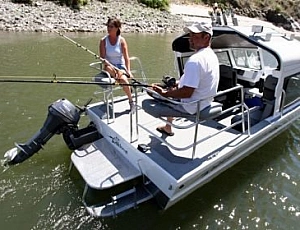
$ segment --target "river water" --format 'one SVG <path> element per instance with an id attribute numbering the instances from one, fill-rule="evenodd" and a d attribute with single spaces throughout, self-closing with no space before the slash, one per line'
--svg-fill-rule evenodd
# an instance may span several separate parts
<path id="1" fill-rule="evenodd" d="M 53 84 L 0 83 L 0 161 L 0 217 L 1 229 L 121 229 L 175 229 L 299 229 L 300 213 L 300 119 L 296 121 L 284 132 L 266 144 L 251 155 L 166 211 L 160 211 L 154 202 L 149 202 L 120 215 L 116 218 L 94 219 L 88 215 L 81 202 L 83 183 L 76 173 L 68 174 L 71 151 L 66 147 L 61 137 L 57 135 L 50 139 L 41 151 L 22 164 L 9 168 L 3 167 L 3 154 L 14 146 L 14 142 L 27 142 L 42 126 L 47 114 L 47 106 L 59 98 L 67 98 L 72 102 L 81 105 L 91 97 L 97 101 L 97 96 L 93 94 L 98 86 Z M 57 34 L 0 33 L 0 78 L 10 78 L 19 77 L 52 79 L 54 74 L 61 80 L 89 80 L 96 72 L 88 64 L 97 60 L 90 53 L 76 46 Z M 176 35 L 160 35 L 124 34 L 129 46 L 130 56 L 137 56 L 141 59 L 145 73 L 150 82 L 157 81 L 165 74 L 173 74 L 174 65 L 171 44 Z M 97 54 L 98 42 L 102 34 L 65 34 Z"/>

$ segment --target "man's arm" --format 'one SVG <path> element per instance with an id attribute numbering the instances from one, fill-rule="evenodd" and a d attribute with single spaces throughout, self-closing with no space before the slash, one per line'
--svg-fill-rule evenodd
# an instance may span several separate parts
<path id="1" fill-rule="evenodd" d="M 190 98 L 192 95 L 195 89 L 191 87 L 185 86 L 184 86 L 181 88 L 177 88 L 172 90 L 168 90 L 168 91 L 164 89 L 159 86 L 155 85 L 153 85 L 153 90 L 160 94 L 161 95 L 165 97 L 178 98 Z"/>

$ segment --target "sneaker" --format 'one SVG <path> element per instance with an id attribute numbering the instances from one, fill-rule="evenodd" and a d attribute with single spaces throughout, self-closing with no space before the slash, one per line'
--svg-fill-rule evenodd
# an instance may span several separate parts
<path id="1" fill-rule="evenodd" d="M 136 106 L 132 100 L 130 103 L 129 101 L 130 111 L 130 112 L 135 113 L 136 109 Z"/>

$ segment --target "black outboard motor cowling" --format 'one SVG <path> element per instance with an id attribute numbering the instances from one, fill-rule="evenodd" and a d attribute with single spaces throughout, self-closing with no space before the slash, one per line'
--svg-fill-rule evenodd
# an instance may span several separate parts
<path id="1" fill-rule="evenodd" d="M 48 106 L 48 115 L 46 120 L 43 126 L 29 141 L 24 144 L 16 144 L 16 148 L 14 148 L 8 151 L 4 155 L 7 161 L 7 164 L 15 164 L 20 163 L 27 159 L 40 150 L 45 143 L 55 134 L 59 134 L 71 129 L 72 130 L 77 130 L 77 125 L 79 121 L 80 117 L 80 112 L 71 102 L 66 99 L 60 99 Z"/>

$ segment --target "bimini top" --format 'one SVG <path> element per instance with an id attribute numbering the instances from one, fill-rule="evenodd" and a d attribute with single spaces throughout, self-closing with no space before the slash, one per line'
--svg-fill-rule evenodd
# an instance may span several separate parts
<path id="1" fill-rule="evenodd" d="M 282 76 L 289 76 L 300 72 L 300 52 L 296 52 L 300 49 L 300 41 L 294 38 L 294 36 L 280 33 L 271 28 L 259 26 L 247 27 L 236 26 L 232 27 L 228 26 L 219 26 L 213 28 L 212 49 L 241 48 L 256 48 L 258 47 L 266 51 L 276 58 L 278 65 L 276 69 L 282 72 Z M 173 51 L 184 53 L 193 51 L 189 47 L 188 34 L 184 34 L 173 41 L 172 46 Z"/>

